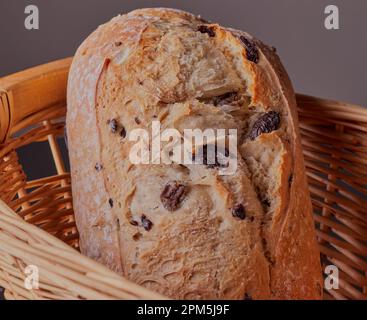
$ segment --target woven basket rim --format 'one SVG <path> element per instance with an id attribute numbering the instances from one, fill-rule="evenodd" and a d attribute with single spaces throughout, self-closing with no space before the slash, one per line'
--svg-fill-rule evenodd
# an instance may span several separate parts
<path id="1" fill-rule="evenodd" d="M 55 237 L 40 228 L 25 221 L 2 200 L 0 198 L 0 229 L 4 224 L 12 225 L 23 232 L 27 232 L 33 236 L 29 241 L 35 241 L 38 245 L 38 250 L 43 250 L 48 246 L 52 247 L 52 250 L 59 253 L 64 260 L 69 261 L 78 261 L 78 263 L 86 268 L 85 274 L 80 276 L 87 276 L 92 275 L 93 281 L 101 280 L 101 277 L 105 277 L 107 281 L 101 281 L 102 283 L 106 282 L 117 289 L 126 288 L 129 294 L 123 291 L 120 296 L 115 293 L 115 297 L 111 292 L 110 298 L 115 298 L 128 297 L 131 299 L 135 299 L 139 297 L 144 297 L 147 299 L 166 299 L 168 298 L 136 284 L 132 282 L 101 264 L 87 257 Z M 0 239 L 2 238 L 0 231 Z M 7 284 L 3 287 L 7 288 Z"/>
<path id="2" fill-rule="evenodd" d="M 326 104 L 339 105 L 337 106 L 344 107 L 348 106 L 347 107 L 352 109 L 352 111 L 358 111 L 358 114 L 361 113 L 367 116 L 367 105 L 365 108 L 361 105 L 347 102 L 342 100 L 338 100 L 331 98 L 325 98 L 308 94 L 297 92 L 296 93 L 297 102 L 307 103 L 309 101 L 321 101 Z M 362 122 L 367 122 L 367 120 L 365 119 L 357 119 Z"/>

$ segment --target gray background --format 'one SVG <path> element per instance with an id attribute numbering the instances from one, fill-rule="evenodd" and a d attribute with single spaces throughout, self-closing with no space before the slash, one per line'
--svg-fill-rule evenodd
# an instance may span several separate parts
<path id="1" fill-rule="evenodd" d="M 0 76 L 53 60 L 72 55 L 83 39 L 99 25 L 116 15 L 137 8 L 159 6 L 180 8 L 201 15 L 205 18 L 229 26 L 245 30 L 277 48 L 280 56 L 289 73 L 297 91 L 313 95 L 341 100 L 367 106 L 367 71 L 365 59 L 367 55 L 367 0 L 361 0 L 169 0 L 163 1 L 119 0 L 0 0 Z M 338 5 L 340 12 L 340 30 L 327 31 L 324 27 L 324 8 L 330 4 Z M 40 11 L 40 30 L 25 30 L 24 25 L 24 7 L 29 4 L 36 4 Z"/>

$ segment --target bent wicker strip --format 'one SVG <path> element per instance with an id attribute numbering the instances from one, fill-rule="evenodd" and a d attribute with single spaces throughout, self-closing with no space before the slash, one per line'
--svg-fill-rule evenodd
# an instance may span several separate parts
<path id="1" fill-rule="evenodd" d="M 34 299 L 133 299 L 141 298 L 156 299 L 163 297 L 144 288 L 130 282 L 101 265 L 89 259 L 56 238 L 51 236 L 46 232 L 26 222 L 18 216 L 1 200 L 0 205 L 0 214 L 1 270 L 0 285 L 6 289 L 8 297 L 17 299 L 21 298 Z M 29 265 L 37 266 L 39 273 L 39 290 L 26 290 L 24 286 L 24 268 Z"/>
<path id="2" fill-rule="evenodd" d="M 158 299 L 163 297 L 128 281 L 112 271 L 79 253 L 78 236 L 73 213 L 70 177 L 64 166 L 57 138 L 63 135 L 66 98 L 66 82 L 71 59 L 69 58 L 33 68 L 1 79 L 0 80 L 0 198 L 0 286 L 5 287 L 7 299 Z M 325 288 L 325 299 L 367 299 L 367 109 L 348 104 L 306 96 L 298 95 L 300 126 L 310 190 L 314 208 L 314 215 L 323 266 L 334 265 L 339 269 L 339 288 Z M 20 148 L 37 143 L 49 143 L 57 174 L 30 181 L 19 160 L 17 152 Z M 27 290 L 24 285 L 27 265 L 37 266 L 39 271 L 39 289 Z M 29 165 L 33 159 L 26 159 Z"/>

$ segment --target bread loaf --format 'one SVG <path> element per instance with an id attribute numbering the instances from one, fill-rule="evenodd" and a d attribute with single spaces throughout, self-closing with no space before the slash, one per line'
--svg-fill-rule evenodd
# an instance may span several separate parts
<path id="1" fill-rule="evenodd" d="M 80 248 L 83 253 L 139 284 L 173 298 L 188 299 L 318 299 L 322 297 L 321 270 L 300 143 L 295 96 L 289 79 L 274 50 L 244 32 L 223 27 L 182 11 L 156 8 L 138 10 L 116 17 L 93 32 L 78 49 L 71 67 L 68 84 L 67 129 L 75 216 L 80 236 Z M 184 129 L 201 129 L 214 128 L 237 129 L 237 170 L 232 175 L 220 175 L 217 164 L 133 164 L 128 157 L 134 144 L 129 138 L 129 132 L 138 128 L 150 130 L 153 120 L 160 121 L 162 128 L 173 128 L 182 133 Z"/>

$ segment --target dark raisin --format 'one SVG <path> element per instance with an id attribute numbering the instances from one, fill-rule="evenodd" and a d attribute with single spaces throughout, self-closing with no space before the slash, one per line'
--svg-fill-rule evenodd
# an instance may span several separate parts
<path id="1" fill-rule="evenodd" d="M 120 136 L 123 138 L 127 137 L 126 136 L 126 131 L 125 127 L 122 126 L 121 130 L 120 131 Z"/>
<path id="2" fill-rule="evenodd" d="M 100 163 L 96 163 L 95 166 L 95 170 L 98 172 L 102 170 L 103 168 L 103 167 Z"/>
<path id="3" fill-rule="evenodd" d="M 121 46 L 122 44 L 122 42 L 120 41 L 116 41 L 115 44 L 115 46 Z"/>
<path id="4" fill-rule="evenodd" d="M 259 61 L 259 53 L 257 48 L 255 44 L 244 36 L 240 36 L 240 39 L 245 46 L 246 50 L 246 56 L 248 60 L 253 62 L 257 64 Z"/>
<path id="5" fill-rule="evenodd" d="M 134 220 L 130 220 L 129 223 L 134 226 L 138 226 L 138 222 Z"/>
<path id="6" fill-rule="evenodd" d="M 197 30 L 202 33 L 206 33 L 211 37 L 215 37 L 215 33 L 213 29 L 213 27 L 209 27 L 205 25 L 200 25 Z"/>
<path id="7" fill-rule="evenodd" d="M 279 113 L 274 111 L 270 111 L 270 112 L 265 113 L 256 120 L 250 132 L 249 136 L 251 140 L 253 140 L 257 137 L 263 133 L 269 133 L 273 131 L 278 129 L 280 125 L 280 117 Z"/>
<path id="8" fill-rule="evenodd" d="M 201 153 L 198 154 L 194 153 L 192 155 L 192 159 L 194 163 L 199 164 L 203 164 L 208 166 L 208 149 L 207 144 L 204 144 L 201 149 Z"/>
<path id="9" fill-rule="evenodd" d="M 267 199 L 262 200 L 262 204 L 266 207 L 270 207 L 271 205 L 271 204 L 270 200 L 266 198 Z"/>
<path id="10" fill-rule="evenodd" d="M 238 93 L 236 92 L 229 92 L 222 95 L 215 97 L 213 101 L 214 106 L 220 106 L 230 104 L 238 100 Z"/>
<path id="11" fill-rule="evenodd" d="M 146 231 L 148 231 L 152 228 L 153 224 L 152 221 L 151 221 L 143 214 L 141 217 L 142 226 L 143 226 Z"/>
<path id="12" fill-rule="evenodd" d="M 138 123 L 138 125 L 141 124 L 141 120 L 137 117 L 134 117 L 136 118 L 134 119 L 137 125 Z"/>
<path id="13" fill-rule="evenodd" d="M 224 158 L 229 156 L 229 151 L 227 147 L 223 150 L 219 150 L 219 149 L 216 144 L 214 147 L 215 155 L 214 153 L 215 159 L 212 158 L 214 157 L 208 157 L 208 145 L 204 144 L 201 150 L 201 155 L 200 153 L 197 157 L 194 153 L 192 159 L 196 164 L 202 164 L 207 166 L 207 167 L 212 169 L 218 167 L 228 167 L 229 163 L 224 164 L 222 163 L 226 161 L 219 161 L 219 159 L 223 160 Z M 210 161 L 211 160 L 210 162 L 214 162 L 215 163 L 209 163 L 209 159 Z"/>
<path id="14" fill-rule="evenodd" d="M 113 200 L 111 197 L 108 201 L 111 208 L 113 207 Z"/>
<path id="15" fill-rule="evenodd" d="M 107 121 L 107 123 L 109 126 L 112 133 L 116 133 L 118 129 L 118 124 L 116 119 L 111 119 Z"/>
<path id="16" fill-rule="evenodd" d="M 241 219 L 242 220 L 244 220 L 246 217 L 245 209 L 243 205 L 241 204 L 236 204 L 232 209 L 232 214 L 233 216 Z"/>
<path id="17" fill-rule="evenodd" d="M 248 293 L 245 293 L 243 301 L 244 300 L 252 300 L 251 294 L 250 296 Z"/>
<path id="18" fill-rule="evenodd" d="M 167 183 L 162 192 L 160 196 L 161 201 L 165 209 L 169 211 L 173 211 L 177 209 L 184 198 L 187 192 L 187 188 L 185 185 L 181 184 L 176 181 L 172 181 Z"/>

